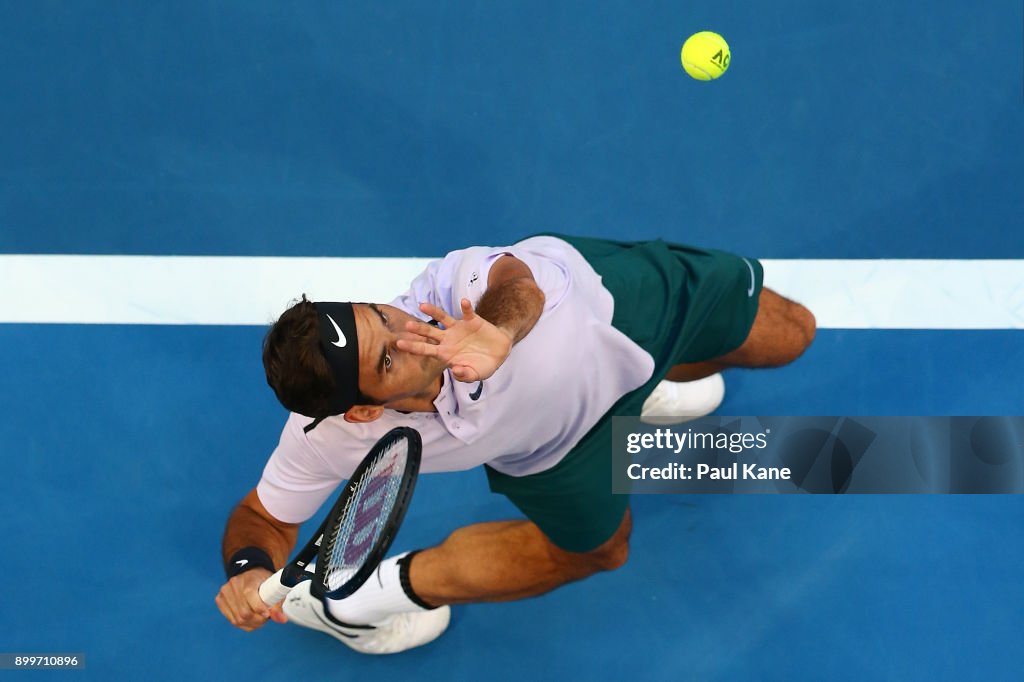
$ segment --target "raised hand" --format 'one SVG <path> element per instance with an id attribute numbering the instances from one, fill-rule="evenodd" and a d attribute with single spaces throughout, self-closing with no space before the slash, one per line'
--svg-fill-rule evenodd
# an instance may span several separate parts
<path id="1" fill-rule="evenodd" d="M 408 321 L 404 329 L 419 339 L 401 339 L 396 342 L 399 350 L 422 356 L 438 358 L 449 367 L 454 378 L 463 382 L 477 382 L 489 378 L 507 358 L 512 348 L 514 336 L 511 332 L 490 323 L 476 314 L 469 300 L 464 298 L 461 302 L 462 320 L 455 319 L 441 308 L 426 303 L 420 304 L 420 310 L 442 325 L 443 329 L 421 322 Z"/>

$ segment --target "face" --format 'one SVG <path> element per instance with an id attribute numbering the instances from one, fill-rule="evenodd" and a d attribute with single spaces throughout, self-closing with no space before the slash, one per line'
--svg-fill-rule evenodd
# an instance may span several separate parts
<path id="1" fill-rule="evenodd" d="M 445 366 L 434 358 L 428 358 L 401 351 L 395 345 L 399 338 L 413 338 L 404 328 L 407 321 L 416 319 L 399 309 L 388 305 L 358 305 L 353 306 L 359 344 L 359 383 L 362 393 L 381 402 L 387 407 L 413 399 L 433 401 L 440 387 L 440 377 Z"/>

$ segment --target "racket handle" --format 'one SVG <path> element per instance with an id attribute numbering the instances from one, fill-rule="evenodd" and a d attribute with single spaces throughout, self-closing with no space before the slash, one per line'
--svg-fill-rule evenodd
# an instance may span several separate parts
<path id="1" fill-rule="evenodd" d="M 282 577 L 283 569 L 279 569 L 278 571 L 268 578 L 260 585 L 259 592 L 260 597 L 267 605 L 272 606 L 278 604 L 287 596 L 291 589 L 283 584 L 281 579 Z"/>

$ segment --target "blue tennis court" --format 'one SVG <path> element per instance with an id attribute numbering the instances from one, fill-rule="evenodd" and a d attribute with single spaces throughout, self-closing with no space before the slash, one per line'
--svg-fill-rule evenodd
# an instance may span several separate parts
<path id="1" fill-rule="evenodd" d="M 1024 10 L 1018 1 L 824 4 L 807 0 L 714 4 L 579 2 L 219 3 L 187 0 L 171 4 L 41 2 L 0 6 L 0 255 L 425 258 L 472 244 L 506 244 L 543 230 L 622 239 L 662 238 L 786 261 L 872 259 L 972 260 L 983 276 L 988 258 L 1020 264 L 1006 296 L 983 302 L 1006 313 L 996 324 L 959 328 L 836 323 L 822 329 L 805 357 L 781 370 L 728 373 L 723 415 L 1015 415 L 1024 398 Z M 323 674 L 380 679 L 772 679 L 1019 680 L 1019 639 L 1024 627 L 1024 501 L 1018 496 L 637 496 L 631 559 L 626 566 L 528 601 L 455 607 L 450 631 L 428 647 L 385 658 L 362 657 L 320 633 L 272 623 L 252 634 L 231 628 L 212 601 L 223 580 L 219 543 L 228 513 L 258 479 L 286 416 L 266 385 L 259 356 L 264 327 L 245 324 L 94 324 L 25 322 L 8 313 L 74 294 L 89 283 L 56 276 L 30 286 L 0 266 L 0 444 L 0 520 L 10 593 L 0 605 L 0 652 L 79 652 L 87 669 L 59 674 L 90 679 L 281 679 Z M 436 544 L 459 525 L 517 515 L 477 471 L 423 477 L 395 549 Z M 679 48 L 687 35 L 707 28 L 725 35 L 733 49 L 730 71 L 715 83 L 693 82 L 679 67 Z M 970 282 L 942 281 L 933 294 L 940 303 Z M 120 294 L 84 302 L 99 319 Z M 881 307 L 899 290 L 859 290 Z M 258 282 L 227 281 L 220 292 L 244 292 Z M 124 281 L 125 296 L 145 283 Z"/>

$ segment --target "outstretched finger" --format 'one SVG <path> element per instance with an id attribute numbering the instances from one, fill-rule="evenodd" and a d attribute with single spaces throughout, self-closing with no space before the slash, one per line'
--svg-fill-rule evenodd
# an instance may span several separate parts
<path id="1" fill-rule="evenodd" d="M 443 337 L 437 340 L 431 338 L 427 338 L 414 332 L 403 331 L 398 334 L 397 340 L 405 340 L 415 342 L 425 342 L 431 345 L 438 345 L 443 341 Z"/>
<path id="2" fill-rule="evenodd" d="M 420 337 L 432 340 L 439 343 L 444 337 L 444 332 L 437 327 L 420 321 L 407 321 L 405 325 L 405 330 Z"/>
<path id="3" fill-rule="evenodd" d="M 446 327 L 450 327 L 458 321 L 450 315 L 444 310 L 438 307 L 428 303 L 420 303 L 420 310 L 431 317 L 433 319 Z"/>
<path id="4" fill-rule="evenodd" d="M 399 350 L 417 355 L 428 357 L 436 357 L 439 353 L 437 344 L 429 343 L 421 341 L 414 341 L 406 339 L 400 339 L 395 342 Z"/>
<path id="5" fill-rule="evenodd" d="M 474 319 L 476 315 L 471 302 L 466 298 L 461 299 L 461 308 L 464 320 L 467 321 Z"/>

